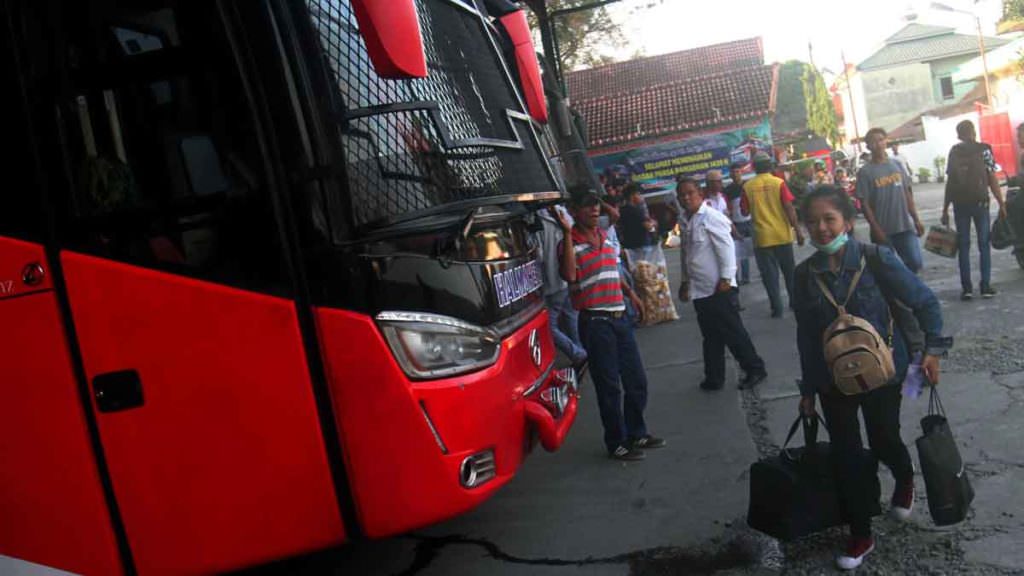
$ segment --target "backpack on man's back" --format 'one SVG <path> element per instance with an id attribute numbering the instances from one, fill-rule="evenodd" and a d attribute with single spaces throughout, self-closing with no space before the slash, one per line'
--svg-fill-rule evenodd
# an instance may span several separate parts
<path id="1" fill-rule="evenodd" d="M 989 173 L 983 154 L 988 145 L 983 143 L 973 142 L 960 142 L 951 149 L 948 162 L 948 174 L 947 193 L 950 200 L 955 204 L 964 204 L 985 203 L 988 199 L 988 191 Z"/>

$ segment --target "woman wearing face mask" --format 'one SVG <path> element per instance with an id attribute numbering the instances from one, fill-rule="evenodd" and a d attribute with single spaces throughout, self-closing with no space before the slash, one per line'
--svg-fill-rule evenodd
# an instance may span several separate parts
<path id="1" fill-rule="evenodd" d="M 828 427 L 843 510 L 850 523 L 850 536 L 847 547 L 836 559 L 837 565 L 846 570 L 856 568 L 875 547 L 869 516 L 872 480 L 863 457 L 858 411 L 862 412 L 870 448 L 874 455 L 892 471 L 896 486 L 891 499 L 891 516 L 902 521 L 909 517 L 914 501 L 913 468 L 909 453 L 900 436 L 899 419 L 901 399 L 900 384 L 906 375 L 909 362 L 907 343 L 897 327 L 890 322 L 888 300 L 898 299 L 912 309 L 926 337 L 926 354 L 922 362 L 922 370 L 927 381 L 933 385 L 939 381 L 939 358 L 950 344 L 950 339 L 942 337 L 942 320 L 939 302 L 931 290 L 903 264 L 890 248 L 869 246 L 852 238 L 855 211 L 848 194 L 833 186 L 825 185 L 815 189 L 802 199 L 802 216 L 816 253 L 801 263 L 795 271 L 794 305 L 802 372 L 800 410 L 802 414 L 813 415 L 818 397 Z M 892 343 L 896 376 L 884 386 L 858 395 L 843 395 L 836 389 L 824 357 L 823 338 L 826 329 L 837 317 L 836 309 L 823 294 L 814 276 L 820 277 L 839 303 L 843 301 L 863 261 L 863 271 L 847 303 L 848 312 L 869 321 L 881 337 Z"/>

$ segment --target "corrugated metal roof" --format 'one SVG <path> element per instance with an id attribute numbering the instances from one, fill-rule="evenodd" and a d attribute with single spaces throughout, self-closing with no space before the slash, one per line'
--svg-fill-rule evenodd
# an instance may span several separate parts
<path id="1" fill-rule="evenodd" d="M 927 62 L 960 55 L 979 54 L 977 36 L 953 33 L 951 29 L 944 29 L 950 32 L 921 36 L 914 39 L 915 34 L 903 35 L 903 30 L 890 38 L 902 37 L 906 38 L 895 42 L 888 41 L 884 47 L 858 65 L 858 69 L 863 71 L 916 62 Z M 985 37 L 986 50 L 1004 45 L 1010 41 L 1006 39 L 993 37 Z M 927 27 L 934 29 L 938 27 Z"/>
<path id="2" fill-rule="evenodd" d="M 885 40 L 886 44 L 915 40 L 929 37 L 938 36 L 955 33 L 955 29 L 951 27 L 934 26 L 915 23 L 910 23 L 900 30 Z"/>

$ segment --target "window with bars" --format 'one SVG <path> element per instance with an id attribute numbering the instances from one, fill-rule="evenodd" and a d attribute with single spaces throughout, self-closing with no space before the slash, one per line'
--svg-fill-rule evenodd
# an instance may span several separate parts
<path id="1" fill-rule="evenodd" d="M 345 109 L 334 113 L 338 121 L 337 133 L 345 152 L 352 210 L 350 221 L 358 227 L 414 217 L 416 213 L 455 202 L 557 190 L 528 116 L 524 112 L 507 71 L 493 44 L 484 19 L 475 10 L 456 0 L 417 0 L 417 7 L 428 67 L 427 78 L 397 80 L 380 78 L 374 71 L 348 0 L 307 0 L 309 13 Z M 345 203 L 328 201 L 326 205 L 334 218 Z"/>

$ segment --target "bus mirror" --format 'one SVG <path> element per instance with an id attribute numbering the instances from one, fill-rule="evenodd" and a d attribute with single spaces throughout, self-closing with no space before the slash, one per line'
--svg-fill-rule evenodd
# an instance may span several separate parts
<path id="1" fill-rule="evenodd" d="M 426 59 L 422 37 L 414 0 L 352 0 L 352 7 L 371 61 L 376 72 L 380 77 L 392 79 L 423 78 L 427 76 Z"/>
<path id="2" fill-rule="evenodd" d="M 520 88 L 526 103 L 527 109 L 533 119 L 545 125 L 548 120 L 548 113 L 542 81 L 540 68 L 525 12 L 520 9 L 500 17 L 499 21 L 510 39 L 514 49 L 516 67 L 518 71 Z"/>

